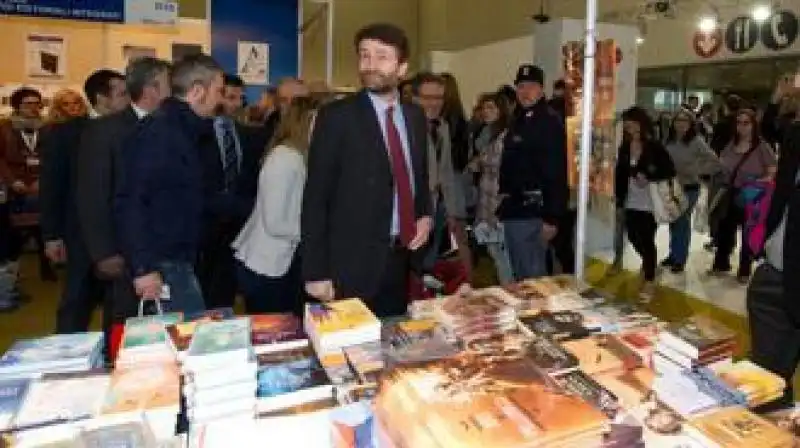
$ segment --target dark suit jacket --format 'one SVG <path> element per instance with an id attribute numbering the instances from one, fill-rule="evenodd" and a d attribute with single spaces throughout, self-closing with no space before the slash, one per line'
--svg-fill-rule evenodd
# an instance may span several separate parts
<path id="1" fill-rule="evenodd" d="M 138 118 L 134 110 L 130 107 L 120 112 L 90 121 L 83 134 L 79 152 L 77 168 L 77 190 L 76 201 L 79 220 L 85 241 L 94 264 L 121 252 L 116 237 L 113 210 L 115 189 L 121 174 L 121 148 L 123 143 L 137 128 Z"/>
<path id="2" fill-rule="evenodd" d="M 334 102 L 322 108 L 318 114 L 309 152 L 308 175 L 304 196 L 302 216 L 303 276 L 306 281 L 332 280 L 337 293 L 341 297 L 356 296 L 372 300 L 380 285 L 381 277 L 390 248 L 390 229 L 393 210 L 394 184 L 388 152 L 375 110 L 368 95 L 363 92 Z M 412 161 L 416 217 L 431 216 L 431 198 L 428 185 L 427 150 L 427 127 L 423 112 L 417 105 L 402 104 Z"/>
<path id="3" fill-rule="evenodd" d="M 81 135 L 88 123 L 88 118 L 81 117 L 47 127 L 41 133 L 40 210 L 40 225 L 44 241 L 65 240 L 69 245 L 71 260 L 78 254 L 78 249 L 85 255 L 75 204 L 78 157 Z"/>
<path id="4" fill-rule="evenodd" d="M 254 129 L 237 123 L 235 127 L 242 151 L 242 157 L 239 175 L 234 188 L 230 191 L 225 191 L 224 186 L 225 178 L 223 164 L 219 145 L 212 121 L 208 119 L 208 126 L 202 137 L 200 145 L 200 154 L 203 166 L 203 176 L 205 203 L 205 216 L 212 221 L 237 222 L 243 225 L 253 208 L 257 189 L 257 180 L 260 163 L 266 144 L 261 142 Z"/>

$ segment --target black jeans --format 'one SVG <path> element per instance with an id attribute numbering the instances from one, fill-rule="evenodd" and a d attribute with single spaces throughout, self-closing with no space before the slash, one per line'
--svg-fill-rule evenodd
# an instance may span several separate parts
<path id="1" fill-rule="evenodd" d="M 73 259 L 66 264 L 66 279 L 57 311 L 56 328 L 57 333 L 66 333 L 87 332 L 95 309 L 105 301 L 105 284 L 95 276 L 91 264 L 87 261 Z M 106 331 L 110 326 L 110 318 L 113 314 L 110 304 L 105 305 L 103 319 L 103 327 Z"/>
<path id="2" fill-rule="evenodd" d="M 791 308 L 797 306 L 794 302 L 796 298 L 784 293 L 783 274 L 772 267 L 767 262 L 756 269 L 748 288 L 746 300 L 751 340 L 751 358 L 753 362 L 785 379 L 787 387 L 782 398 L 776 402 L 762 407 L 766 410 L 794 405 L 793 383 L 793 377 L 800 358 L 800 327 L 791 316 L 796 314 Z"/>
<path id="3" fill-rule="evenodd" d="M 642 268 L 645 280 L 649 282 L 655 280 L 655 275 L 657 259 L 657 251 L 655 242 L 655 238 L 657 229 L 657 224 L 652 213 L 635 210 L 625 210 L 625 226 L 629 241 L 642 260 Z"/>
<path id="4" fill-rule="evenodd" d="M 236 263 L 231 245 L 241 228 L 238 224 L 231 222 L 217 222 L 203 243 L 196 269 L 196 274 L 202 290 L 207 309 L 226 308 L 233 307 L 238 290 L 236 270 Z"/>
<path id="5" fill-rule="evenodd" d="M 717 249 L 714 260 L 713 269 L 717 270 L 726 271 L 731 270 L 730 257 L 736 246 L 737 233 L 739 234 L 741 243 L 739 261 L 738 275 L 746 276 L 750 275 L 753 258 L 747 245 L 744 238 L 744 230 L 743 226 L 745 217 L 743 209 L 734 203 L 732 203 L 725 214 L 720 221 L 716 235 Z"/>
<path id="6" fill-rule="evenodd" d="M 298 316 L 303 316 L 305 297 L 301 273 L 300 257 L 296 254 L 289 269 L 283 276 L 275 277 L 270 277 L 253 272 L 240 261 L 236 260 L 236 274 L 239 286 L 245 301 L 245 307 L 247 314 L 286 313 L 293 313 Z"/>

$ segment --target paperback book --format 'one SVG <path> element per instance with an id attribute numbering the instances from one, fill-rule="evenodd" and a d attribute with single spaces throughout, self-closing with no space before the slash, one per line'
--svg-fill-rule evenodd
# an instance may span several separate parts
<path id="1" fill-rule="evenodd" d="M 308 347 L 261 354 L 257 355 L 259 367 L 257 396 L 259 413 L 292 406 L 329 397 L 334 398 L 332 383 L 313 350 Z"/>
<path id="2" fill-rule="evenodd" d="M 25 398 L 31 380 L 25 379 L 12 379 L 10 380 L 0 380 L 0 432 L 8 430 L 12 428 L 12 423 Z"/>

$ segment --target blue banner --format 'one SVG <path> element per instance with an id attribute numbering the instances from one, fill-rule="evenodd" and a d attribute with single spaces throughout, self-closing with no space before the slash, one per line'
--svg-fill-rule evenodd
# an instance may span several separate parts
<path id="1" fill-rule="evenodd" d="M 105 22 L 123 22 L 125 18 L 125 0 L 0 0 L 0 14 L 9 15 L 18 15 L 45 18 L 53 18 Z"/>

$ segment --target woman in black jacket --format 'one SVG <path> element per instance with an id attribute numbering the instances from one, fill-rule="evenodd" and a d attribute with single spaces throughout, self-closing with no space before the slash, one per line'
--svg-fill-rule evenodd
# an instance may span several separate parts
<path id="1" fill-rule="evenodd" d="M 657 254 L 655 241 L 657 225 L 653 212 L 653 204 L 650 194 L 649 183 L 670 179 L 676 175 L 674 165 L 664 146 L 654 136 L 654 125 L 648 114 L 644 109 L 635 106 L 622 113 L 624 135 L 618 155 L 615 177 L 615 196 L 617 207 L 624 209 L 625 223 L 629 241 L 641 258 L 644 283 L 640 296 L 643 301 L 649 301 L 654 297 Z"/>

